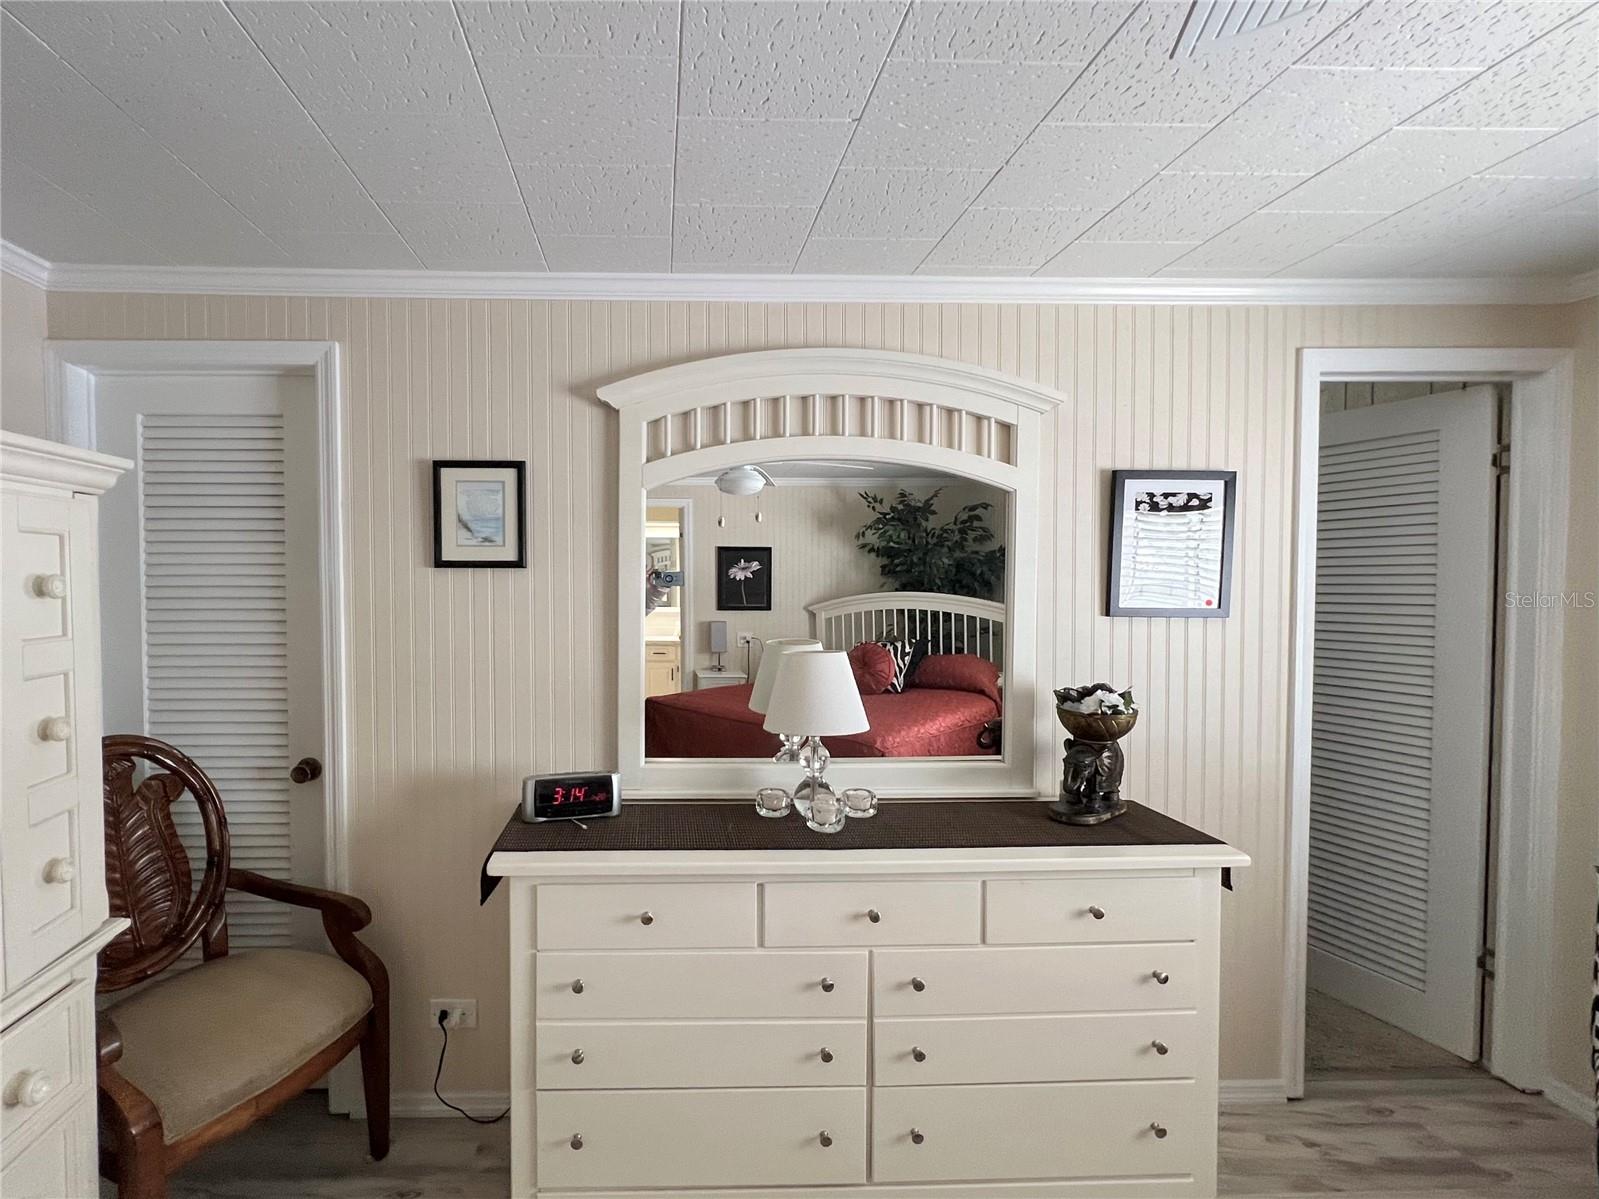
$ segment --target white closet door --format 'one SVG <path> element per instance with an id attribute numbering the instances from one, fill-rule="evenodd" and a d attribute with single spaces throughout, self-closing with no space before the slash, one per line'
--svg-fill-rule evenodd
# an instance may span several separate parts
<path id="1" fill-rule="evenodd" d="M 106 498 L 101 560 L 107 731 L 141 731 L 173 744 L 195 759 L 217 784 L 229 822 L 233 866 L 316 885 L 324 878 L 322 782 L 294 785 L 288 771 L 301 757 L 323 758 L 318 492 L 314 391 L 307 377 L 256 374 L 97 377 L 96 416 L 98 447 L 133 458 L 136 467 Z M 235 947 L 293 945 L 312 923 L 286 906 L 231 892 L 228 897 L 230 940 Z M 173 813 L 199 875 L 203 838 L 193 806 L 182 800 Z"/>
<path id="2" fill-rule="evenodd" d="M 1478 1057 L 1479 986 L 1476 962 L 1481 940 L 1488 783 L 1495 502 L 1496 399 L 1492 388 L 1478 388 L 1322 416 L 1319 488 L 1309 891 L 1310 985 L 1469 1060 Z"/>

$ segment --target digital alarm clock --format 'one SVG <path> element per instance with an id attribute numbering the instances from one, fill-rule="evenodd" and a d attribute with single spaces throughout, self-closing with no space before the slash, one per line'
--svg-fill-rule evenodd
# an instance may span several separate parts
<path id="1" fill-rule="evenodd" d="M 585 773 L 581 774 L 537 775 L 526 778 L 523 783 L 520 817 L 526 822 L 598 818 L 618 815 L 621 807 L 620 780 L 617 773 Z"/>

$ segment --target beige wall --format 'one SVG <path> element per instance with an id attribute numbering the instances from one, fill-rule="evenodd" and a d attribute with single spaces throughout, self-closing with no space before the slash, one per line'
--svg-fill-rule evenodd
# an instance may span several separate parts
<path id="1" fill-rule="evenodd" d="M 0 271 L 0 428 L 36 436 L 45 436 L 47 431 L 44 399 L 42 342 L 46 336 L 46 293 L 29 282 Z"/>
<path id="2" fill-rule="evenodd" d="M 604 579 L 615 536 L 614 415 L 593 397 L 596 385 L 670 363 L 747 349 L 816 345 L 887 347 L 977 363 L 1063 390 L 1069 396 L 1050 444 L 1054 530 L 1040 561 L 1057 594 L 1056 657 L 1039 672 L 1046 685 L 1109 677 L 1139 686 L 1145 716 L 1130 750 L 1128 793 L 1240 845 L 1256 859 L 1224 904 L 1223 1075 L 1231 1079 L 1276 1079 L 1279 1069 L 1296 349 L 1305 345 L 1572 345 L 1579 317 L 1586 321 L 1572 557 L 1592 575 L 1598 514 L 1592 308 L 1234 307 L 425 301 L 61 294 L 50 297 L 50 335 L 89 338 L 333 338 L 341 343 L 344 376 L 353 744 L 351 807 L 354 886 L 376 910 L 373 938 L 395 978 L 396 1089 L 426 1093 L 437 1047 L 424 1008 L 429 995 L 478 996 L 483 1028 L 453 1045 L 447 1086 L 464 1091 L 506 1086 L 505 903 L 476 907 L 476 872 L 526 773 L 607 764 L 613 757 L 614 606 Z M 1241 472 L 1233 616 L 1225 622 L 1104 618 L 1104 496 L 1112 467 L 1229 467 Z M 436 456 L 529 458 L 532 544 L 528 571 L 437 571 L 430 568 L 427 460 Z M 1572 666 L 1591 675 L 1568 683 L 1565 817 L 1593 852 L 1594 625 L 1572 641 Z M 1579 993 L 1589 974 L 1585 953 L 1560 962 L 1561 1077 L 1581 1082 Z M 1576 913 L 1586 929 L 1593 879 L 1563 870 L 1562 945 L 1577 947 Z"/>

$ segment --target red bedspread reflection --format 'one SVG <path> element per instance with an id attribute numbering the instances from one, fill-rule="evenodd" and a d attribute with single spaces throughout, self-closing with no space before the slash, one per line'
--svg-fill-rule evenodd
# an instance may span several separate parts
<path id="1" fill-rule="evenodd" d="M 977 739 L 985 724 L 999 716 L 999 708 L 990 698 L 973 692 L 913 687 L 902 693 L 861 697 L 871 728 L 860 734 L 824 738 L 831 755 L 843 757 L 951 756 L 993 754 L 977 745 Z M 763 717 L 747 708 L 752 686 L 740 685 L 653 697 L 645 700 L 645 745 L 647 757 L 770 757 L 780 748 L 777 737 L 761 728 Z"/>

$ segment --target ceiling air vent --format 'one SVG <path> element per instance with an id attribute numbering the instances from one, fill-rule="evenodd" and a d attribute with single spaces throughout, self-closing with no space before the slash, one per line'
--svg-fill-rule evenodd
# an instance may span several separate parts
<path id="1" fill-rule="evenodd" d="M 1324 8 L 1326 0 L 1194 0 L 1172 54 L 1172 58 L 1189 58 L 1244 36 L 1310 16 Z"/>

